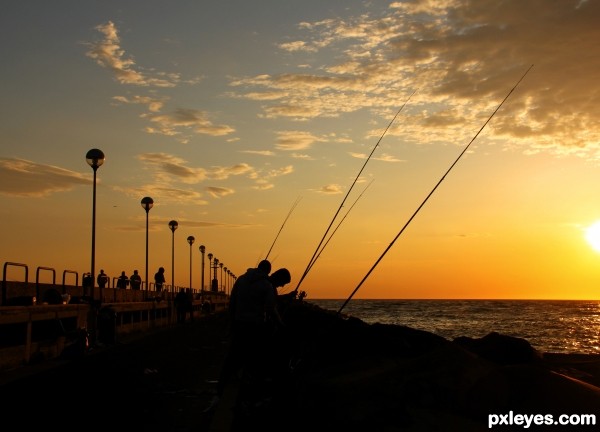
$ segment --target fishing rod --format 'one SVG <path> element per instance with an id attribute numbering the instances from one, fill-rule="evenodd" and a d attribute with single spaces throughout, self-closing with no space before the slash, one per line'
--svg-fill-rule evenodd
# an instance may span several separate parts
<path id="1" fill-rule="evenodd" d="M 300 279 L 294 291 L 298 291 L 298 289 L 314 263 L 315 258 L 340 211 L 353 188 L 370 159 L 391 126 L 417 90 L 414 90 L 408 98 L 396 113 L 385 129 L 362 166 L 334 215 L 329 225 L 320 241 Z"/>
<path id="2" fill-rule="evenodd" d="M 375 268 L 403 232 L 432 195 L 448 174 L 458 162 L 464 154 L 501 107 L 529 72 L 533 66 L 533 63 L 525 72 L 505 97 L 488 118 L 483 125 L 443 175 L 409 219 L 395 237 L 376 261 L 351 294 L 345 301 L 339 309 L 337 313 L 340 314 L 346 305 L 359 289 Z"/>
<path id="3" fill-rule="evenodd" d="M 298 197 L 293 204 L 282 224 L 266 256 L 264 259 L 268 259 L 269 256 L 273 247 L 279 236 L 282 230 L 290 216 L 293 211 L 301 199 L 301 197 Z"/>
<path id="4" fill-rule="evenodd" d="M 346 218 L 352 209 L 356 204 L 372 183 L 375 180 L 373 179 L 363 190 L 360 195 L 359 195 L 343 217 L 339 222 L 338 224 L 331 234 L 328 239 L 324 244 L 311 264 L 310 267 L 316 262 L 327 245 L 342 223 Z"/>

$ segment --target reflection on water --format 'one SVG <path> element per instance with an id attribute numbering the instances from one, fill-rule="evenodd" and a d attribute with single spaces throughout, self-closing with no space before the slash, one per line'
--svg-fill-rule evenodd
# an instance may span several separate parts
<path id="1" fill-rule="evenodd" d="M 537 349 L 544 352 L 567 353 L 600 353 L 600 301 L 548 301 L 526 300 L 351 300 L 344 308 L 343 313 L 359 318 L 366 322 L 403 325 L 431 332 L 450 340 L 460 336 L 481 337 L 493 331 L 511 336 L 525 338 Z M 344 300 L 307 300 L 326 309 L 338 311 Z"/>

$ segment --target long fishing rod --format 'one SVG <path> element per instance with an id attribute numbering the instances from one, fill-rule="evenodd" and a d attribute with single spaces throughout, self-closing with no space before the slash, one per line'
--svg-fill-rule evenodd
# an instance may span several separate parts
<path id="1" fill-rule="evenodd" d="M 372 183 L 375 180 L 373 179 L 363 190 L 360 195 L 359 195 L 343 217 L 340 221 L 327 240 L 321 248 L 317 255 L 313 261 L 310 267 L 316 262 L 325 248 L 332 238 L 333 236 L 339 228 L 342 223 L 346 218 L 352 209 L 356 204 Z"/>
<path id="2" fill-rule="evenodd" d="M 339 213 L 350 193 L 370 159 L 391 126 L 401 112 L 410 100 L 417 90 L 414 90 L 408 98 L 396 113 L 385 129 L 362 166 L 333 217 L 329 225 L 320 241 L 311 258 L 294 291 L 298 291 L 298 289 L 314 263 L 315 257 L 320 249 L 327 235 Z"/>
<path id="3" fill-rule="evenodd" d="M 455 160 L 430 192 L 398 233 L 393 240 L 387 247 L 364 277 L 339 309 L 337 313 L 340 314 L 345 306 L 359 289 L 375 268 L 403 232 L 442 182 L 448 174 L 453 168 L 486 126 L 525 77 L 534 65 L 532 64 L 521 77 L 514 86 L 508 93 L 502 101 L 488 118 L 483 125 Z"/>
<path id="4" fill-rule="evenodd" d="M 301 199 L 301 197 L 298 197 L 293 204 L 282 224 L 266 256 L 264 259 L 268 259 L 272 249 L 276 242 L 282 230 L 293 211 Z"/>

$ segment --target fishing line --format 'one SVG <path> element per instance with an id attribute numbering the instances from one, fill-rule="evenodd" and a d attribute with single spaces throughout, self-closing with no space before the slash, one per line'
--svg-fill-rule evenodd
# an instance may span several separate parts
<path id="1" fill-rule="evenodd" d="M 311 267 L 316 262 L 327 245 L 342 223 L 346 218 L 352 209 L 368 188 L 372 183 L 375 180 L 373 179 L 369 183 L 363 190 L 360 195 L 359 195 L 343 217 L 339 222 L 338 224 L 320 250 L 310 266 Z"/>
<path id="2" fill-rule="evenodd" d="M 279 236 L 282 230 L 290 216 L 293 211 L 301 199 L 301 197 L 298 197 L 293 204 L 282 224 L 265 258 L 263 259 L 267 260 L 269 256 L 273 247 Z"/>
<path id="3" fill-rule="evenodd" d="M 298 291 L 298 289 L 314 263 L 315 258 L 340 211 L 353 188 L 370 159 L 389 129 L 400 113 L 404 108 L 411 98 L 416 93 L 415 89 L 412 93 L 400 108 L 389 123 L 373 148 L 371 152 L 362 166 L 333 217 L 329 225 L 314 252 L 294 291 Z"/>
<path id="4" fill-rule="evenodd" d="M 445 178 L 485 127 L 491 120 L 497 112 L 529 72 L 533 66 L 533 63 L 521 77 L 493 112 L 488 118 L 483 125 L 455 160 L 430 192 L 391 242 L 370 269 L 340 308 L 337 313 L 340 314 L 343 309 L 362 285 L 395 242 L 407 227 Z"/>

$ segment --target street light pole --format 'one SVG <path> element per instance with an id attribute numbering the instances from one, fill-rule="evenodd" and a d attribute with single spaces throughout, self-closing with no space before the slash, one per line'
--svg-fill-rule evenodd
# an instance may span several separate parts
<path id="1" fill-rule="evenodd" d="M 216 258 L 215 257 L 213 261 L 214 267 L 214 280 L 213 278 L 212 283 L 211 290 L 214 292 L 218 292 L 218 283 L 217 272 L 219 260 Z"/>
<path id="2" fill-rule="evenodd" d="M 146 213 L 146 240 L 145 263 L 145 276 L 146 292 L 145 297 L 147 300 L 149 287 L 148 280 L 148 242 L 149 220 L 149 211 L 153 206 L 154 200 L 150 197 L 144 197 L 141 201 L 141 205 L 144 209 Z"/>
<path id="3" fill-rule="evenodd" d="M 100 149 L 90 149 L 86 155 L 86 161 L 93 170 L 93 188 L 92 223 L 91 255 L 91 290 L 90 295 L 92 300 L 94 300 L 95 272 L 95 236 L 96 214 L 96 182 L 97 174 L 96 176 L 97 169 L 105 162 L 105 155 Z M 100 290 L 100 300 L 102 300 L 102 293 Z"/>
<path id="4" fill-rule="evenodd" d="M 195 240 L 194 236 L 191 236 L 191 235 L 187 237 L 187 240 L 190 246 L 190 280 L 189 284 L 190 292 L 192 291 L 192 246 Z"/>
<path id="5" fill-rule="evenodd" d="M 219 264 L 221 271 L 221 288 L 223 288 L 223 271 L 224 265 L 221 261 Z"/>
<path id="6" fill-rule="evenodd" d="M 204 292 L 205 274 L 205 247 L 206 246 L 202 245 L 198 247 L 200 251 L 202 256 L 201 269 L 201 290 L 202 294 Z"/>
<path id="7" fill-rule="evenodd" d="M 171 293 L 174 293 L 174 273 L 175 275 L 174 268 L 174 235 L 175 231 L 178 227 L 178 222 L 174 220 L 171 220 L 168 224 L 169 227 L 172 232 L 172 272 L 171 270 L 172 278 L 171 289 Z"/>
<path id="8" fill-rule="evenodd" d="M 213 255 L 214 254 L 210 253 L 208 255 L 209 260 L 209 264 L 208 279 L 210 280 L 212 276 L 212 263 Z M 208 291 L 212 291 L 212 288 L 211 290 L 210 286 Z"/>

